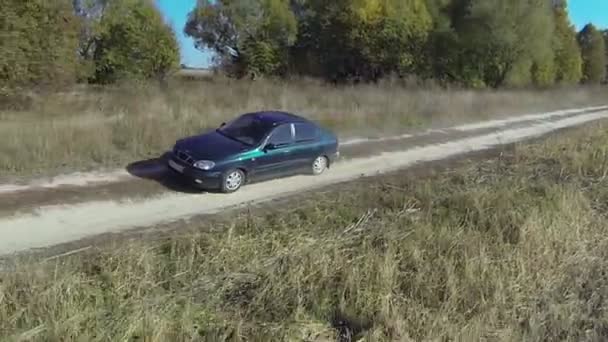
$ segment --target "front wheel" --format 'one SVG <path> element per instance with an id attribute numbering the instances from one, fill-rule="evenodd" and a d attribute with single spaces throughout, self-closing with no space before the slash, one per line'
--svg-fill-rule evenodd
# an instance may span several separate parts
<path id="1" fill-rule="evenodd" d="M 311 167 L 313 175 L 319 175 L 321 174 L 327 169 L 328 165 L 328 161 L 327 157 L 323 156 L 318 156 L 313 162 Z"/>
<path id="2" fill-rule="evenodd" d="M 234 169 L 225 173 L 222 179 L 221 190 L 225 193 L 231 193 L 236 191 L 240 189 L 243 184 L 245 180 L 245 175 L 243 171 L 238 169 Z"/>

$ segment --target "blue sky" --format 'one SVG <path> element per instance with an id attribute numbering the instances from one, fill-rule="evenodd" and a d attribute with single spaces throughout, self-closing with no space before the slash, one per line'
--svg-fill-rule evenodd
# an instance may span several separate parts
<path id="1" fill-rule="evenodd" d="M 601 28 L 608 28 L 608 0 L 569 0 L 569 8 L 570 16 L 577 29 L 581 30 L 583 26 L 590 22 Z"/>
<path id="2" fill-rule="evenodd" d="M 207 67 L 211 61 L 208 53 L 204 53 L 196 49 L 192 40 L 185 36 L 183 31 L 187 18 L 188 13 L 196 6 L 196 0 L 156 0 L 158 6 L 162 12 L 166 20 L 174 29 L 179 39 L 180 44 L 182 64 L 193 67 Z"/>
<path id="3" fill-rule="evenodd" d="M 183 30 L 188 13 L 196 6 L 196 0 L 156 0 L 168 23 L 172 25 L 179 38 L 182 58 L 182 63 L 194 67 L 205 67 L 209 65 L 210 61 L 210 55 L 195 49 L 193 41 L 184 35 Z M 577 29 L 581 29 L 584 25 L 590 22 L 602 28 L 608 28 L 608 0 L 570 0 L 569 3 L 570 16 Z"/>

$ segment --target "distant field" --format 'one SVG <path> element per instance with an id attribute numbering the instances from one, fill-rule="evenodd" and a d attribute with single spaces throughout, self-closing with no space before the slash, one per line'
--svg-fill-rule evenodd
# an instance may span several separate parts
<path id="1" fill-rule="evenodd" d="M 339 335 L 365 341 L 453 340 L 468 341 L 600 341 L 608 339 L 608 134 L 604 123 L 531 145 L 519 145 L 497 158 L 420 178 L 401 174 L 343 186 L 340 191 L 322 192 L 276 211 L 244 213 L 232 220 L 211 225 L 206 218 L 189 221 L 183 234 L 158 241 L 120 241 L 81 253 L 48 261 L 16 260 L 16 271 L 2 274 L 0 285 L 0 331 L 6 340 L 51 341 L 81 340 L 90 341 L 141 340 L 152 341 L 336 341 Z"/>
<path id="2" fill-rule="evenodd" d="M 237 81 L 215 77 L 205 81 L 187 82 L 173 79 L 164 87 L 145 85 L 126 85 L 110 87 L 87 87 L 57 94 L 39 95 L 31 98 L 27 108 L 18 110 L 0 110 L 0 175 L 4 178 L 57 174 L 63 172 L 122 167 L 131 162 L 157 156 L 169 149 L 178 138 L 212 128 L 244 112 L 271 109 L 292 111 L 313 119 L 334 130 L 342 137 L 387 135 L 419 130 L 428 127 L 480 120 L 498 116 L 606 104 L 607 88 L 577 88 L 540 91 L 514 90 L 489 91 L 449 90 L 434 88 L 406 88 L 399 84 L 387 82 L 375 85 L 367 85 L 335 87 L 305 80 L 286 82 L 258 81 Z M 196 70 L 182 73 L 200 73 Z"/>

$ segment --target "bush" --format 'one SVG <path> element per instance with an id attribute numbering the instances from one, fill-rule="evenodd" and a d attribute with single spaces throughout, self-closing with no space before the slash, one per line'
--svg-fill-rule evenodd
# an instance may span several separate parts
<path id="1" fill-rule="evenodd" d="M 155 6 L 144 0 L 128 0 L 130 1 L 114 2 L 109 5 L 100 24 L 101 28 L 96 43 L 96 50 L 94 54 L 95 72 L 94 82 L 101 83 L 112 83 L 122 79 L 136 79 L 163 78 L 172 70 L 179 66 L 179 47 L 173 31 L 164 23 L 161 15 Z"/>

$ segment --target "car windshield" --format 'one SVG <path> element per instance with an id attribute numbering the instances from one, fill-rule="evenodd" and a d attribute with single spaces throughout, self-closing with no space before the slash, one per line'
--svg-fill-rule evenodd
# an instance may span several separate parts
<path id="1" fill-rule="evenodd" d="M 269 124 L 264 122 L 251 115 L 244 115 L 218 129 L 218 132 L 230 138 L 238 141 L 247 145 L 253 146 L 259 144 L 266 135 L 273 127 Z"/>

